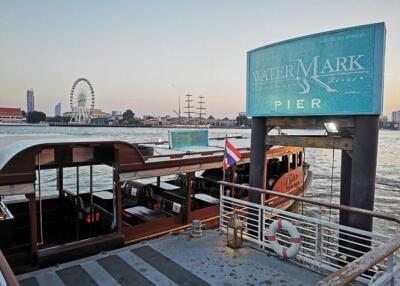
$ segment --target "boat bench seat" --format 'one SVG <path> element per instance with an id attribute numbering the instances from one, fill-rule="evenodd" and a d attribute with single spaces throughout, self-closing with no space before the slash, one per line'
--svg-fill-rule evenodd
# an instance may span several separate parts
<path id="1" fill-rule="evenodd" d="M 124 209 L 124 212 L 135 217 L 144 222 L 152 221 L 153 220 L 167 217 L 172 216 L 180 215 L 184 211 L 184 207 L 182 205 L 175 202 L 164 199 L 162 199 L 160 203 L 160 210 L 153 210 L 143 206 L 137 206 Z"/>
<path id="2" fill-rule="evenodd" d="M 175 202 L 182 205 L 186 205 L 187 200 L 186 196 L 187 195 L 180 192 L 174 191 L 165 191 L 162 193 L 162 197 L 165 199 L 163 200 Z"/>
<path id="3" fill-rule="evenodd" d="M 151 200 L 152 191 L 150 186 L 149 185 L 145 185 L 138 182 L 132 181 L 127 181 L 123 184 L 122 189 L 122 200 L 123 208 L 127 208 L 137 206 L 148 206 L 148 205 Z"/>
<path id="4" fill-rule="evenodd" d="M 125 209 L 123 211 L 135 217 L 144 222 L 146 222 L 161 218 L 167 217 L 166 215 L 158 211 L 153 210 L 146 207 L 140 206 L 137 206 Z"/>

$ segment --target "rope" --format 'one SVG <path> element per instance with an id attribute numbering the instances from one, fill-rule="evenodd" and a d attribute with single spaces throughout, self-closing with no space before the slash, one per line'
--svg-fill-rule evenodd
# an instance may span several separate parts
<path id="1" fill-rule="evenodd" d="M 304 148 L 303 156 L 303 160 L 302 165 L 304 170 L 304 164 L 306 161 L 306 148 Z M 302 189 L 303 195 L 304 197 L 305 181 L 305 176 L 303 173 L 303 182 Z M 302 200 L 301 205 L 301 213 L 303 217 L 304 214 L 304 203 Z"/>
<path id="2" fill-rule="evenodd" d="M 330 194 L 330 203 L 332 203 L 333 191 L 333 184 L 334 168 L 334 163 L 335 149 L 332 149 L 332 158 L 331 175 L 331 184 L 330 189 L 331 187 Z M 331 220 L 331 208 L 329 208 L 329 223 Z"/>

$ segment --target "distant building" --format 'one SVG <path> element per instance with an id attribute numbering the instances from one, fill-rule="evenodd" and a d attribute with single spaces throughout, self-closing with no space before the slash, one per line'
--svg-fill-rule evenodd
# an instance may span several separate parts
<path id="1" fill-rule="evenodd" d="M 90 118 L 107 118 L 105 119 L 111 118 L 111 114 L 104 112 L 100 109 L 92 109 L 90 113 Z"/>
<path id="2" fill-rule="evenodd" d="M 0 122 L 7 123 L 20 123 L 24 121 L 21 109 L 19 108 L 6 108 L 0 107 Z"/>
<path id="3" fill-rule="evenodd" d="M 387 116 L 380 116 L 379 121 L 379 128 L 383 128 L 385 129 L 390 128 L 391 125 L 389 121 Z"/>
<path id="4" fill-rule="evenodd" d="M 68 112 L 64 112 L 63 115 L 63 117 L 66 117 L 71 118 L 73 116 L 73 112 L 69 111 Z"/>
<path id="5" fill-rule="evenodd" d="M 392 112 L 392 122 L 396 123 L 400 123 L 400 110 L 398 111 L 396 111 Z"/>
<path id="6" fill-rule="evenodd" d="M 142 120 L 141 119 L 141 124 L 145 126 L 158 126 L 162 125 L 162 122 L 160 118 L 150 118 Z"/>
<path id="7" fill-rule="evenodd" d="M 55 105 L 55 109 L 54 113 L 55 117 L 60 116 L 62 116 L 61 106 L 61 102 L 59 102 L 59 103 Z"/>
<path id="8" fill-rule="evenodd" d="M 112 111 L 111 113 L 111 117 L 114 119 L 123 114 L 122 113 L 121 111 Z"/>
<path id="9" fill-rule="evenodd" d="M 27 89 L 27 113 L 35 111 L 34 102 L 34 93 L 33 89 L 29 89 L 28 91 Z"/>
<path id="10" fill-rule="evenodd" d="M 95 125 L 109 125 L 109 118 L 101 117 L 95 117 L 90 119 L 90 124 Z"/>

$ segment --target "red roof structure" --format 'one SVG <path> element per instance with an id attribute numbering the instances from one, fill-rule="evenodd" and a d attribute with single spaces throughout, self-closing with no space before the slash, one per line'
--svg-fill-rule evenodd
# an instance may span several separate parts
<path id="1" fill-rule="evenodd" d="M 12 108 L 0 107 L 0 116 L 7 116 L 22 117 L 22 112 L 20 108 Z"/>

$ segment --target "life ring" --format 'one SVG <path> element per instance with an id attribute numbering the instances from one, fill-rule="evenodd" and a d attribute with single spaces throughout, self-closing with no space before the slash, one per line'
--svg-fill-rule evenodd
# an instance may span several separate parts
<path id="1" fill-rule="evenodd" d="M 269 242 L 274 251 L 279 255 L 284 258 L 291 258 L 295 256 L 299 252 L 301 244 L 301 238 L 300 234 L 294 225 L 285 220 L 279 219 L 271 223 L 269 227 L 269 231 L 270 235 L 267 236 Z M 291 246 L 288 248 L 280 245 L 277 240 L 276 233 L 278 230 L 283 228 L 288 231 L 291 238 Z"/>

